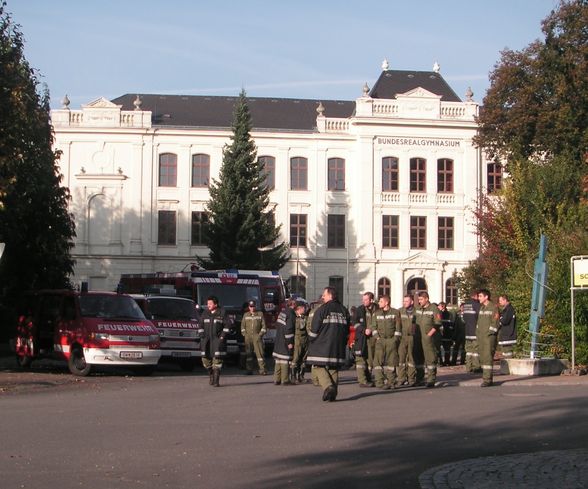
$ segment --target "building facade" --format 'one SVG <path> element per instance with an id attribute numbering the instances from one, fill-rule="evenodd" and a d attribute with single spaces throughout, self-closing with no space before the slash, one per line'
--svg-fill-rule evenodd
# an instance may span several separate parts
<path id="1" fill-rule="evenodd" d="M 363 291 L 390 294 L 393 304 L 400 306 L 404 293 L 427 289 L 433 301 L 458 301 L 452 277 L 478 255 L 473 209 L 479 192 L 499 184 L 500 174 L 495 174 L 472 141 L 477 129 L 475 117 L 480 109 L 469 93 L 462 102 L 437 71 L 419 72 L 390 70 L 385 66 L 376 84 L 354 101 L 249 98 L 253 128 L 251 134 L 265 165 L 272 209 L 285 239 L 291 246 L 292 258 L 280 272 L 295 290 L 313 301 L 326 285 L 334 285 L 347 305 L 357 304 Z M 72 111 L 66 100 L 62 109 L 52 111 L 56 149 L 61 150 L 60 167 L 72 196 L 71 208 L 76 224 L 74 282 L 87 281 L 91 289 L 115 289 L 121 273 L 171 272 L 186 270 L 196 257 L 209 254 L 201 236 L 205 232 L 209 182 L 220 174 L 223 146 L 230 141 L 232 112 L 237 97 L 146 95 L 127 94 L 111 101 L 101 98 Z"/>

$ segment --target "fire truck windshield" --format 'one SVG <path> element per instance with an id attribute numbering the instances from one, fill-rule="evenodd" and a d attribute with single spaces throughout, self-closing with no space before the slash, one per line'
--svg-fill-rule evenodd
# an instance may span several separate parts
<path id="1" fill-rule="evenodd" d="M 260 289 L 258 285 L 253 286 L 249 285 L 235 284 L 229 286 L 225 284 L 215 283 L 202 283 L 198 285 L 198 303 L 205 308 L 207 297 L 212 295 L 217 297 L 219 301 L 219 305 L 224 308 L 241 309 L 246 302 L 250 300 L 254 300 L 260 305 Z"/>
<path id="2" fill-rule="evenodd" d="M 92 317 L 114 319 L 137 320 L 144 320 L 145 317 L 138 305 L 131 297 L 122 295 L 109 295 L 89 294 L 80 296 L 80 305 L 82 317 Z"/>
<path id="3" fill-rule="evenodd" d="M 196 310 L 192 301 L 185 300 L 165 297 L 167 298 L 151 298 L 149 301 L 149 312 L 153 319 L 197 319 L 197 315 Z"/>

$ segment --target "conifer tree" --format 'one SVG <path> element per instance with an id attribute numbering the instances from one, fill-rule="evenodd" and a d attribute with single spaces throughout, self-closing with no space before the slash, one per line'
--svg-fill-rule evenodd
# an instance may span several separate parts
<path id="1" fill-rule="evenodd" d="M 264 169 L 257 158 L 257 149 L 250 135 L 252 124 L 245 91 L 242 91 L 235 106 L 233 117 L 231 143 L 224 148 L 222 164 L 218 180 L 214 179 L 210 186 L 210 199 L 207 205 L 208 223 L 205 241 L 210 250 L 209 258 L 199 258 L 200 264 L 206 268 L 230 268 L 279 270 L 290 257 L 288 245 L 284 241 L 277 243 L 280 236 L 280 227 L 275 225 L 272 212 L 268 209 L 269 201 L 269 190 L 266 184 Z"/>
<path id="2" fill-rule="evenodd" d="M 7 244 L 0 263 L 0 306 L 6 312 L 22 294 L 24 290 L 39 288 L 50 288 L 63 287 L 69 284 L 68 276 L 73 271 L 73 262 L 70 252 L 75 234 L 73 217 L 68 212 L 69 191 L 60 185 L 61 179 L 57 164 L 59 154 L 52 149 L 53 136 L 49 113 L 49 95 L 46 88 L 39 93 L 37 76 L 24 57 L 24 42 L 19 26 L 14 23 L 11 16 L 6 10 L 6 2 L 1 2 L 0 9 L 0 241 Z"/>

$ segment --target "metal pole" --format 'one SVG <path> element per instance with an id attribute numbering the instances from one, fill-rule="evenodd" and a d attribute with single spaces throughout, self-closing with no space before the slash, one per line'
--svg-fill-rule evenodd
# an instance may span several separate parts
<path id="1" fill-rule="evenodd" d="M 571 304 L 571 357 L 572 365 L 571 364 L 572 373 L 575 369 L 575 319 L 574 294 L 574 273 L 573 256 L 570 260 L 570 276 L 571 280 L 570 282 Z"/>

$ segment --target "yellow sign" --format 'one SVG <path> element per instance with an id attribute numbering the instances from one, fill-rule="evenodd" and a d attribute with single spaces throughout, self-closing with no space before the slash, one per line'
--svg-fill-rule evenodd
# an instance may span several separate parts
<path id="1" fill-rule="evenodd" d="M 573 287 L 588 287 L 588 257 L 579 257 L 572 260 L 573 272 Z"/>

